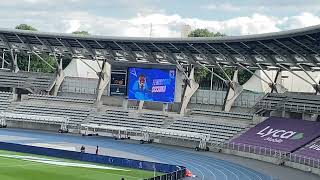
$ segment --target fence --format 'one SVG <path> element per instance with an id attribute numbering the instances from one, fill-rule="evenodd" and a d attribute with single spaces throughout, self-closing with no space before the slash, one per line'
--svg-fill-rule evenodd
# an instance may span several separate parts
<path id="1" fill-rule="evenodd" d="M 320 156 L 319 159 L 317 159 L 309 157 L 304 156 L 297 154 L 291 153 L 287 155 L 287 161 L 288 161 L 300 164 L 306 165 L 311 167 L 320 169 Z"/>
<path id="2" fill-rule="evenodd" d="M 224 143 L 220 145 L 220 148 L 234 150 L 238 151 L 243 152 L 251 153 L 264 156 L 272 157 L 280 159 L 284 161 L 288 161 L 301 164 L 320 169 L 320 157 L 317 159 L 310 157 L 308 157 L 293 153 L 264 147 L 256 146 L 246 144 L 236 143 Z"/>
<path id="3" fill-rule="evenodd" d="M 174 165 L 159 163 L 144 161 L 108 156 L 97 155 L 71 151 L 62 150 L 47 148 L 31 146 L 4 142 L 0 142 L 0 149 L 5 150 L 26 153 L 62 158 L 82 161 L 89 162 L 104 164 L 115 166 L 119 166 L 123 167 L 153 171 L 164 173 L 165 175 L 154 177 L 147 180 L 178 180 L 185 177 L 186 168 L 182 166 Z"/>

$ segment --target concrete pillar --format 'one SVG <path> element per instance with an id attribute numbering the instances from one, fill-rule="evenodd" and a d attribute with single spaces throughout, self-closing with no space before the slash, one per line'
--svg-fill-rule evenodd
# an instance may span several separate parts
<path id="1" fill-rule="evenodd" d="M 102 65 L 102 71 L 97 75 L 99 76 L 99 80 L 97 88 L 96 101 L 98 102 L 100 101 L 103 94 L 104 93 L 107 86 L 110 82 L 111 74 L 111 65 L 104 60 L 103 64 Z"/>
<path id="2" fill-rule="evenodd" d="M 284 111 L 282 111 L 282 117 L 286 118 L 290 118 L 291 116 L 290 117 L 290 112 Z"/>
<path id="3" fill-rule="evenodd" d="M 12 49 L 11 53 L 12 59 L 12 64 L 11 71 L 15 73 L 16 73 L 20 70 L 19 69 L 17 61 L 17 57 L 18 59 L 17 53 L 14 53 Z"/>
<path id="4" fill-rule="evenodd" d="M 139 103 L 138 110 L 142 110 L 144 105 L 144 101 L 139 101 Z"/>
<path id="5" fill-rule="evenodd" d="M 65 74 L 63 70 L 62 64 L 63 62 L 62 58 L 60 58 L 60 62 L 58 68 L 57 67 L 56 77 L 54 85 L 51 90 L 50 89 L 52 95 L 55 96 L 57 96 L 59 89 L 64 80 L 65 76 Z"/>
<path id="6" fill-rule="evenodd" d="M 278 93 L 283 93 L 287 91 L 287 90 L 282 84 L 282 71 L 278 71 L 276 77 L 275 75 L 274 84 L 274 89 L 271 90 L 271 92 L 276 91 Z"/>
<path id="7" fill-rule="evenodd" d="M 194 68 L 192 68 L 188 79 L 186 80 L 185 87 L 184 96 L 182 100 L 182 103 L 180 111 L 180 115 L 184 115 L 188 104 L 191 98 L 196 91 L 199 87 L 199 85 L 194 79 Z"/>
<path id="8" fill-rule="evenodd" d="M 169 104 L 167 103 L 163 103 L 163 105 L 162 109 L 163 113 L 164 113 L 168 112 L 169 108 Z"/>
<path id="9" fill-rule="evenodd" d="M 125 109 L 129 108 L 128 107 L 128 98 L 126 98 L 123 100 L 122 107 Z"/>
<path id="10" fill-rule="evenodd" d="M 238 79 L 238 71 L 237 69 L 234 73 L 233 77 L 232 82 L 230 82 L 229 90 L 228 91 L 226 95 L 225 101 L 224 102 L 223 111 L 228 112 L 229 112 L 235 101 L 241 93 L 243 91 L 243 87 L 239 84 Z"/>
<path id="11" fill-rule="evenodd" d="M 306 120 L 315 121 L 311 118 L 313 118 L 313 115 L 308 113 L 302 113 L 302 119 Z"/>
<path id="12" fill-rule="evenodd" d="M 17 61 L 17 57 L 18 59 L 17 53 L 14 53 L 14 50 L 11 50 L 12 63 L 11 70 L 13 73 L 17 73 L 19 70 L 18 64 Z M 15 101 L 19 98 L 16 97 L 18 97 L 17 94 L 17 88 L 13 87 L 12 90 L 13 95 L 14 93 L 14 97 Z"/>

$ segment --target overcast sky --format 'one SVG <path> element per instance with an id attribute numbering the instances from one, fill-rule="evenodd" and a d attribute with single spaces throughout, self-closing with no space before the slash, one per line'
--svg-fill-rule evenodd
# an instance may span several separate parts
<path id="1" fill-rule="evenodd" d="M 303 27 L 320 24 L 320 0 L 2 0 L 0 4 L 1 9 L 0 14 L 0 28 L 13 28 L 18 24 L 24 23 L 32 25 L 40 31 L 69 33 L 74 31 L 81 30 L 89 31 L 92 34 L 112 36 L 150 36 L 150 25 L 152 22 L 152 37 L 180 37 L 181 28 L 183 24 L 187 24 L 193 28 L 207 28 L 213 31 L 218 31 L 230 35 L 240 35 L 273 32 Z"/>

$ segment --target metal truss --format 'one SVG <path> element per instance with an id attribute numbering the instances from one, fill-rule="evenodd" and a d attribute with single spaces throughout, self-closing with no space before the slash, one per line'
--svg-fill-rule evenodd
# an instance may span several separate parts
<path id="1" fill-rule="evenodd" d="M 216 67 L 220 69 L 239 67 L 248 71 L 257 70 L 267 70 L 272 67 L 281 70 L 285 70 L 282 66 L 289 67 L 291 71 L 299 71 L 320 70 L 320 48 L 319 44 L 320 36 L 320 25 L 311 27 L 284 32 L 236 37 L 206 38 L 167 38 L 163 39 L 159 38 L 133 38 L 94 36 L 79 36 L 67 34 L 59 34 L 14 30 L 0 30 L 0 49 L 7 51 L 11 55 L 11 60 L 0 57 L 1 61 L 1 67 L 4 67 L 4 63 L 14 66 L 16 58 L 16 54 L 20 53 L 33 54 L 42 59 L 40 54 L 47 53 L 55 57 L 57 65 L 59 64 L 57 56 L 62 56 L 65 58 L 77 58 L 96 61 L 105 60 L 110 63 L 130 66 L 134 63 L 142 64 L 159 65 L 163 66 L 168 65 L 178 66 L 182 69 L 190 64 L 194 66 L 204 66 L 210 68 Z M 224 73 L 229 82 L 232 79 Z"/>

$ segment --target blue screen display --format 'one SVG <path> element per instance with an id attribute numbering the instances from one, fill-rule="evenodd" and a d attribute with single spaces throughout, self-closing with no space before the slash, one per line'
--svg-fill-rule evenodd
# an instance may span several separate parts
<path id="1" fill-rule="evenodd" d="M 129 68 L 129 73 L 128 94 L 128 98 L 132 100 L 140 100 L 149 101 L 162 102 L 173 103 L 175 98 L 176 70 L 164 69 L 156 69 L 134 68 Z"/>

